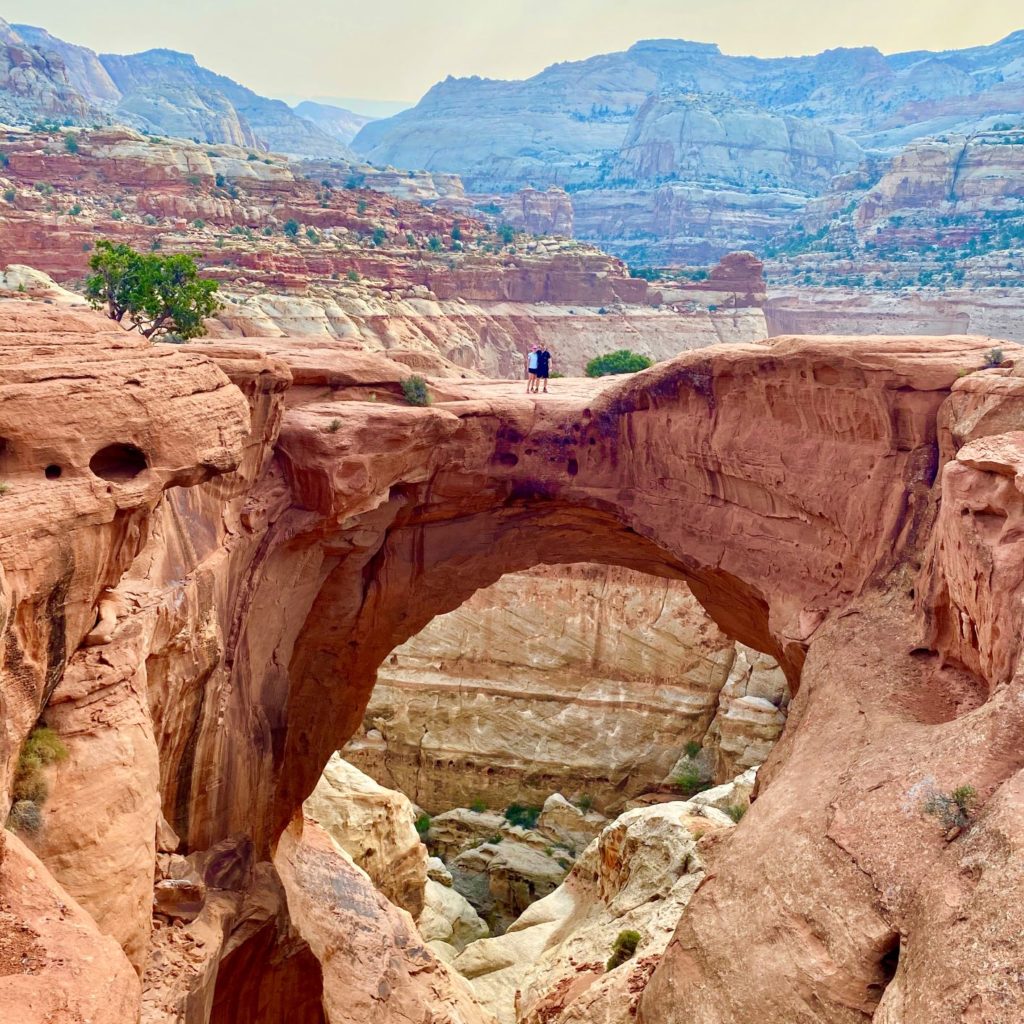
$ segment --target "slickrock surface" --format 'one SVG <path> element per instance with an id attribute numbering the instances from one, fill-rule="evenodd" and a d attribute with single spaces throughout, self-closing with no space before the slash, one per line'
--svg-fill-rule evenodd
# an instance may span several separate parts
<path id="1" fill-rule="evenodd" d="M 358 921 L 372 950 L 391 949 L 387 908 L 340 911 L 322 845 L 306 856 L 285 833 L 330 757 L 361 725 L 379 664 L 428 623 L 507 573 L 546 563 L 603 561 L 685 582 L 725 633 L 777 659 L 793 693 L 786 730 L 759 772 L 754 802 L 692 897 L 638 1001 L 645 1024 L 847 1024 L 880 1012 L 908 1022 L 1015 1024 L 1024 1012 L 1018 979 L 1024 918 L 1016 900 L 1022 858 L 1019 497 L 1022 367 L 980 371 L 987 338 L 790 338 L 690 352 L 628 379 L 562 381 L 550 396 L 526 396 L 518 383 L 435 378 L 428 408 L 369 398 L 380 386 L 380 370 L 327 345 L 296 359 L 303 382 L 294 388 L 285 344 L 269 358 L 252 338 L 189 346 L 149 346 L 67 306 L 0 300 L 0 584 L 4 629 L 0 779 L 6 796 L 24 739 L 40 717 L 64 738 L 70 756 L 55 768 L 35 845 L 53 881 L 137 962 L 146 950 L 150 1017 L 227 1024 L 242 1010 L 253 1024 L 323 1022 L 319 993 L 366 994 L 329 954 L 352 945 Z M 196 921 L 152 930 L 139 896 L 157 878 L 157 848 L 185 855 L 207 889 Z M 920 793 L 965 784 L 977 789 L 976 821 L 958 835 L 920 811 Z M 134 998 L 117 968 L 73 975 L 104 1008 Z M 405 946 L 430 994 L 453 1016 L 458 1005 L 436 967 Z M 72 964 L 78 939 L 62 926 L 46 941 L 53 957 Z M 203 939 L 178 958 L 163 934 L 180 930 Z M 5 873 L 0 896 L 10 906 L 22 897 Z M 372 1006 L 391 1024 L 378 988 Z M 90 956 L 107 948 L 90 932 Z"/>

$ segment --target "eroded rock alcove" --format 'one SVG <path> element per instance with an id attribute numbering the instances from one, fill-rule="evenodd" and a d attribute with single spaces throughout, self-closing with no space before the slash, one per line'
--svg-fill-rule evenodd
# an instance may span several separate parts
<path id="1" fill-rule="evenodd" d="M 391 397 L 405 369 L 380 358 L 275 339 L 273 357 L 242 341 L 164 349 L 108 331 L 100 319 L 20 302 L 2 303 L 0 559 L 5 641 L 0 758 L 8 791 L 23 740 L 41 717 L 66 743 L 68 759 L 55 768 L 38 836 L 5 834 L 1 884 L 10 925 L 30 929 L 31 965 L 0 997 L 0 1008 L 69 1006 L 94 1021 L 128 1021 L 142 1004 L 149 1020 L 225 1021 L 241 1006 L 257 1024 L 324 1019 L 316 993 L 325 956 L 295 931 L 272 858 L 276 849 L 313 886 L 320 861 L 290 826 L 332 752 L 358 729 L 380 662 L 431 620 L 505 574 L 543 564 L 595 562 L 683 580 L 727 634 L 779 659 L 794 693 L 789 726 L 761 775 L 753 806 L 697 888 L 638 1003 L 644 1022 L 810 1021 L 1016 1020 L 1020 912 L 1004 895 L 1020 882 L 1019 562 L 1021 379 L 1012 368 L 978 373 L 988 341 L 967 338 L 777 339 L 769 346 L 728 346 L 687 354 L 623 382 L 562 382 L 547 402 L 529 399 L 513 384 L 435 379 L 433 406 L 410 409 Z M 152 952 L 169 957 L 175 938 L 152 930 L 153 878 L 162 858 L 186 855 L 206 889 L 205 933 L 178 976 L 153 971 Z M 948 839 L 912 807 L 914 786 L 931 778 L 946 789 L 968 780 L 979 791 L 980 817 L 964 838 Z M 144 453 L 145 470 L 91 473 L 94 453 L 119 444 Z"/>

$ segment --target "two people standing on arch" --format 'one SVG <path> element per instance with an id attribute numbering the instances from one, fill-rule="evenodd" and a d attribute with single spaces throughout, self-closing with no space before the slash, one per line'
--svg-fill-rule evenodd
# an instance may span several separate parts
<path id="1" fill-rule="evenodd" d="M 527 383 L 527 393 L 538 393 L 540 382 L 543 381 L 543 392 L 547 394 L 548 386 L 548 381 L 550 374 L 551 354 L 545 346 L 533 345 L 526 357 Z"/>

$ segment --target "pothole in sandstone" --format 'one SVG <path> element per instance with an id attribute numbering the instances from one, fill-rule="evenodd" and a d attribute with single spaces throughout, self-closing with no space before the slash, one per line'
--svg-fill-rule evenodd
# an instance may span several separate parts
<path id="1" fill-rule="evenodd" d="M 306 808 L 391 901 L 409 910 L 432 951 L 464 974 L 501 1021 L 511 1021 L 510 1000 L 523 978 L 501 975 L 509 958 L 528 967 L 539 954 L 524 947 L 534 913 L 545 919 L 567 900 L 564 878 L 579 864 L 573 899 L 618 856 L 595 852 L 604 841 L 634 860 L 620 876 L 646 878 L 650 893 L 639 899 L 638 930 L 651 950 L 669 936 L 662 922 L 670 889 L 682 894 L 702 869 L 698 846 L 707 835 L 732 828 L 748 807 L 756 770 L 783 729 L 790 692 L 774 660 L 733 642 L 714 625 L 684 584 L 601 565 L 543 567 L 506 576 L 396 649 L 383 666 L 360 732 L 328 766 Z M 595 936 L 593 956 L 609 957 L 615 919 L 609 910 Z M 615 837 L 621 831 L 640 836 L 630 843 Z M 599 885 L 610 892 L 621 880 Z"/>

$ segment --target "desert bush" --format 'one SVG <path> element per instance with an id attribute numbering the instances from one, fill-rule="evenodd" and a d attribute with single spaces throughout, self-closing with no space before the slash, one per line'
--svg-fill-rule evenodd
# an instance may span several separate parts
<path id="1" fill-rule="evenodd" d="M 430 404 L 430 397 L 425 379 L 417 375 L 413 375 L 401 381 L 401 386 L 405 399 L 409 404 L 417 406 L 426 406 Z"/>
<path id="2" fill-rule="evenodd" d="M 294 238 L 298 235 L 299 229 L 299 225 L 297 221 L 293 219 L 288 219 L 283 226 L 283 233 L 290 238 Z"/>
<path id="3" fill-rule="evenodd" d="M 702 749 L 701 743 L 697 741 L 689 741 L 685 744 L 684 751 L 687 757 L 694 758 L 698 756 Z"/>
<path id="4" fill-rule="evenodd" d="M 111 218 L 116 221 L 122 220 L 124 215 L 120 209 L 114 209 L 111 214 Z"/>
<path id="5" fill-rule="evenodd" d="M 733 821 L 737 824 L 743 818 L 748 809 L 747 805 L 739 804 L 734 804 L 726 807 L 726 812 Z"/>
<path id="6" fill-rule="evenodd" d="M 429 815 L 425 814 L 422 814 L 415 819 L 415 827 L 418 834 L 422 837 L 426 835 L 429 832 L 431 824 L 431 819 Z"/>
<path id="7" fill-rule="evenodd" d="M 585 794 L 575 801 L 575 805 L 582 811 L 586 813 L 592 809 L 594 801 L 591 796 Z"/>
<path id="8" fill-rule="evenodd" d="M 380 247 L 386 241 L 387 237 L 386 229 L 379 225 L 374 228 L 372 239 L 372 244 L 376 247 Z"/>
<path id="9" fill-rule="evenodd" d="M 69 134 L 64 136 L 64 146 L 68 153 L 75 154 L 79 151 L 79 146 L 77 140 L 71 135 Z"/>
<path id="10" fill-rule="evenodd" d="M 360 276 L 358 272 L 354 269 L 350 269 L 346 274 L 346 279 L 351 282 L 356 283 L 360 282 Z"/>
<path id="11" fill-rule="evenodd" d="M 704 779 L 698 767 L 692 764 L 684 767 L 673 780 L 685 797 L 689 797 L 710 788 L 710 782 Z"/>
<path id="12" fill-rule="evenodd" d="M 325 429 L 329 433 L 335 433 L 342 427 L 342 421 L 337 418 L 333 418 Z"/>
<path id="13" fill-rule="evenodd" d="M 487 803 L 481 798 L 475 798 L 469 806 L 470 810 L 476 813 L 484 813 L 487 809 Z"/>
<path id="14" fill-rule="evenodd" d="M 31 835 L 38 833 L 42 826 L 42 813 L 38 804 L 30 800 L 20 800 L 13 803 L 7 820 L 6 827 L 11 830 Z"/>
<path id="15" fill-rule="evenodd" d="M 947 793 L 936 791 L 929 794 L 923 802 L 922 809 L 925 813 L 938 819 L 946 830 L 967 827 L 972 820 L 977 801 L 977 792 L 971 784 L 964 784 Z"/>
<path id="16" fill-rule="evenodd" d="M 428 239 L 428 249 L 432 252 L 437 252 L 442 251 L 443 245 L 439 237 L 432 235 Z"/>
<path id="17" fill-rule="evenodd" d="M 508 806 L 504 813 L 504 817 L 510 824 L 524 828 L 531 829 L 536 826 L 542 809 L 536 806 L 513 803 Z"/>
<path id="18" fill-rule="evenodd" d="M 82 208 L 80 204 L 76 203 L 70 207 L 68 211 L 68 215 L 75 217 L 79 216 L 82 212 Z"/>
<path id="19" fill-rule="evenodd" d="M 6 202 L 13 204 L 17 197 L 17 192 L 13 189 L 9 189 L 4 192 L 3 196 Z"/>
<path id="20" fill-rule="evenodd" d="M 593 378 L 616 374 L 636 372 L 647 368 L 652 365 L 652 360 L 646 356 L 624 349 L 597 357 L 588 362 L 585 369 L 586 375 Z"/>
<path id="21" fill-rule="evenodd" d="M 1000 366 L 1004 359 L 1004 353 L 1002 348 L 995 347 L 984 354 L 984 368 L 994 368 Z"/>
<path id="22" fill-rule="evenodd" d="M 606 971 L 610 971 L 631 959 L 635 954 L 641 939 L 640 933 L 634 930 L 622 930 L 613 942 L 612 953 L 606 964 Z"/>
<path id="23" fill-rule="evenodd" d="M 306 236 L 307 240 L 314 244 L 320 244 L 320 236 L 314 228 L 311 227 L 306 229 Z"/>

